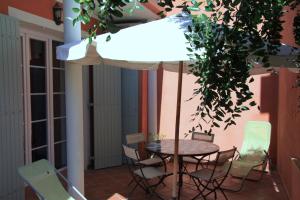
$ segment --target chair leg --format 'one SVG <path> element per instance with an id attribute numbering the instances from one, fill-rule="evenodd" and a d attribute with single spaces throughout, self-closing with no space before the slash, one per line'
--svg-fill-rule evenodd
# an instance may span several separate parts
<path id="1" fill-rule="evenodd" d="M 138 179 L 134 178 L 133 179 L 136 183 L 136 184 L 133 188 L 129 193 L 128 195 L 130 196 L 135 190 L 137 187 L 138 186 L 139 186 L 147 193 L 149 193 L 149 191 L 146 185 L 144 184 L 142 179 Z"/>
<path id="2" fill-rule="evenodd" d="M 167 175 L 160 177 L 158 182 L 156 184 L 150 185 L 147 180 L 144 180 L 144 182 L 145 186 L 150 194 L 151 198 L 153 196 L 155 196 L 160 199 L 163 200 L 165 200 L 157 193 L 156 192 L 157 187 L 161 184 L 163 184 L 164 179 L 168 176 L 165 176 Z"/>
<path id="3" fill-rule="evenodd" d="M 183 172 L 187 173 L 188 175 L 189 173 L 187 169 L 187 164 L 183 164 Z"/>
<path id="4" fill-rule="evenodd" d="M 219 189 L 225 198 L 227 200 L 228 200 L 228 199 L 223 189 L 221 188 L 219 188 Z"/>
<path id="5" fill-rule="evenodd" d="M 200 196 L 205 200 L 206 200 L 206 197 L 204 196 L 203 195 L 201 192 L 199 193 L 190 200 L 195 200 L 196 199 Z"/>
<path id="6" fill-rule="evenodd" d="M 130 182 L 129 181 L 128 186 L 130 186 L 134 181 L 133 177 Z"/>
<path id="7" fill-rule="evenodd" d="M 221 189 L 226 190 L 232 192 L 237 192 L 241 191 L 246 180 L 253 181 L 258 181 L 262 180 L 267 164 L 269 160 L 268 158 L 267 160 L 263 161 L 265 162 L 261 164 L 263 165 L 258 165 L 251 168 L 247 174 L 247 175 L 243 177 L 240 185 L 237 189 L 223 188 Z M 251 171 L 256 170 L 254 169 L 260 166 L 264 166 L 262 168 L 262 170 L 260 170 L 260 174 L 261 173 L 259 178 L 257 179 L 252 179 L 248 178 L 248 177 L 251 172 Z M 231 177 L 233 177 L 232 174 Z"/>
<path id="8" fill-rule="evenodd" d="M 137 184 L 136 183 L 132 190 L 128 193 L 128 196 L 132 196 L 131 195 L 137 187 L 139 185 Z"/>
<path id="9" fill-rule="evenodd" d="M 214 192 L 214 199 L 217 199 L 217 194 L 216 190 L 212 191 Z"/>
<path id="10" fill-rule="evenodd" d="M 221 187 L 223 188 L 221 189 L 232 192 L 237 192 L 241 191 L 242 187 L 243 189 L 244 184 L 247 179 L 248 175 L 249 175 L 251 170 L 250 170 L 247 175 L 243 177 L 240 184 L 238 188 L 234 189 Z M 231 177 L 233 177 L 232 175 Z"/>
<path id="11" fill-rule="evenodd" d="M 192 200 L 194 200 L 198 198 L 200 196 L 205 200 L 206 200 L 206 196 L 207 196 L 212 192 L 207 193 L 209 194 L 204 195 L 204 192 L 207 190 L 212 191 L 208 188 L 208 184 L 210 183 L 205 184 L 207 185 L 202 184 L 200 180 L 196 178 L 192 177 L 192 179 L 194 182 L 199 192 L 197 195 L 192 198 Z M 200 186 L 204 187 L 202 188 L 204 189 L 200 189 Z M 197 185 L 196 181 L 197 179 L 198 183 Z"/>

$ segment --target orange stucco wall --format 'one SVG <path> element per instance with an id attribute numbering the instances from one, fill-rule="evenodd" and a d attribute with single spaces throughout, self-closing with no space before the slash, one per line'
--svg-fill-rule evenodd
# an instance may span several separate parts
<path id="1" fill-rule="evenodd" d="M 4 14 L 8 14 L 8 8 L 9 6 L 12 7 L 31 13 L 48 19 L 52 19 L 52 8 L 55 3 L 55 1 L 53 0 L 45 0 L 41 1 L 33 0 L 25 0 L 27 1 L 19 0 L 1 0 L 0 7 L 0 12 Z"/>
<path id="2" fill-rule="evenodd" d="M 26 12 L 51 20 L 53 19 L 52 11 L 52 7 L 55 5 L 56 1 L 54 0 L 45 0 L 41 1 L 33 0 L 1 0 L 0 5 L 0 13 L 4 14 L 8 14 L 8 7 L 13 7 Z M 150 10 L 155 13 L 157 13 L 160 11 L 160 7 L 151 1 L 147 3 L 143 5 L 148 8 Z M 87 31 L 90 25 L 89 26 L 83 25 L 82 26 L 82 30 Z M 96 21 L 96 19 L 92 18 L 92 23 L 90 24 L 94 24 Z"/>
<path id="3" fill-rule="evenodd" d="M 230 127 L 225 131 L 222 129 L 217 128 L 212 131 L 215 133 L 215 143 L 219 145 L 223 149 L 227 149 L 233 146 L 241 147 L 243 139 L 243 131 L 245 124 L 248 120 L 262 120 L 271 121 L 273 126 L 272 137 L 272 153 L 274 160 L 276 158 L 277 113 L 277 91 L 278 77 L 266 74 L 264 75 L 258 75 L 254 76 L 255 81 L 249 86 L 254 93 L 254 99 L 261 106 L 261 110 L 254 108 L 249 111 L 245 112 L 241 118 L 237 120 L 237 126 Z M 175 129 L 176 96 L 177 94 L 177 80 L 178 74 L 173 72 L 164 71 L 162 93 L 160 124 L 160 134 L 168 138 L 173 138 Z M 193 90 L 196 86 L 194 83 L 196 79 L 191 75 L 184 75 L 183 80 L 182 102 L 181 109 L 180 138 L 186 138 L 185 134 L 190 130 L 194 124 L 191 121 L 191 114 L 193 114 L 197 107 L 198 97 L 188 102 L 187 100 L 192 96 Z M 189 134 L 187 138 L 192 137 Z"/>
<path id="4" fill-rule="evenodd" d="M 278 102 L 278 134 L 277 157 L 278 163 L 277 165 L 279 174 L 283 182 L 287 192 L 291 200 L 296 200 L 300 199 L 300 192 L 299 188 L 300 182 L 300 170 L 294 166 L 289 157 L 295 157 L 300 158 L 300 111 L 299 107 L 300 101 L 298 98 L 300 95 L 300 88 L 292 88 L 295 83 L 297 74 L 293 73 L 286 69 L 281 69 L 279 76 L 279 97 Z M 283 20 L 285 21 L 284 28 L 282 35 L 283 36 L 282 41 L 287 44 L 296 46 L 295 41 L 293 35 L 293 26 L 292 28 L 293 19 L 297 11 L 289 11 L 285 16 Z M 298 12 L 300 11 L 300 7 L 298 7 Z"/>
<path id="5" fill-rule="evenodd" d="M 295 45 L 295 40 L 293 34 L 293 28 L 292 23 L 293 25 L 293 19 L 296 14 L 297 10 L 292 10 L 288 9 L 288 12 L 284 15 L 283 20 L 286 22 L 283 25 L 282 38 L 282 42 L 283 42 L 290 45 Z M 298 10 L 300 11 L 300 9 L 298 6 Z"/>
<path id="6" fill-rule="evenodd" d="M 295 83 L 296 78 L 296 74 L 291 72 L 286 69 L 281 69 L 279 77 L 279 81 L 280 83 L 279 88 L 278 127 L 278 171 L 286 189 L 290 197 L 294 196 L 293 200 L 300 199 L 300 196 L 295 195 L 296 193 L 299 195 L 299 190 L 293 190 L 295 186 L 299 188 L 300 184 L 300 173 L 299 169 L 294 169 L 293 164 L 289 158 L 294 157 L 300 158 L 300 109 L 296 106 L 298 106 L 300 102 L 298 98 L 300 95 L 300 89 L 292 87 Z"/>

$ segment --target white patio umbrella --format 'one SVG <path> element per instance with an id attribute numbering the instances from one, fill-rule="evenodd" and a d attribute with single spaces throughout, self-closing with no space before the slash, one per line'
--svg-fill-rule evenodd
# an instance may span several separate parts
<path id="1" fill-rule="evenodd" d="M 104 64 L 110 66 L 139 70 L 157 70 L 161 62 L 163 66 L 166 70 L 179 71 L 178 82 L 177 107 L 176 116 L 175 137 L 174 164 L 173 173 L 174 175 L 172 196 L 176 198 L 177 194 L 178 150 L 180 115 L 182 80 L 182 74 L 184 69 L 186 69 L 190 61 L 186 47 L 188 47 L 188 43 L 184 35 L 187 30 L 188 25 L 191 23 L 191 18 L 185 14 L 182 14 L 143 24 L 120 30 L 118 33 L 114 34 L 107 33 L 96 37 L 90 45 L 87 39 L 78 42 L 66 44 L 58 47 L 57 50 L 57 57 L 58 59 L 85 65 Z M 107 41 L 107 36 L 111 36 L 111 40 Z"/>
<path id="2" fill-rule="evenodd" d="M 96 37 L 90 45 L 87 39 L 78 42 L 62 45 L 57 48 L 57 59 L 73 62 L 85 65 L 103 64 L 111 66 L 139 70 L 156 70 L 162 62 L 164 69 L 179 72 L 178 79 L 177 107 L 176 113 L 175 136 L 174 161 L 173 173 L 174 175 L 172 197 L 176 198 L 177 194 L 177 181 L 178 159 L 178 145 L 179 135 L 180 113 L 182 82 L 182 73 L 188 71 L 188 65 L 190 61 L 188 49 L 186 49 L 189 45 L 184 35 L 191 23 L 191 17 L 186 14 L 179 14 L 159 20 L 135 26 L 120 30 L 118 33 L 114 34 L 107 33 Z M 283 58 L 287 57 L 289 52 L 283 50 L 281 59 L 276 61 L 276 65 L 285 65 Z M 252 71 L 254 74 L 266 72 L 266 70 L 258 66 L 259 72 Z M 111 40 L 107 41 L 107 36 L 111 36 Z"/>

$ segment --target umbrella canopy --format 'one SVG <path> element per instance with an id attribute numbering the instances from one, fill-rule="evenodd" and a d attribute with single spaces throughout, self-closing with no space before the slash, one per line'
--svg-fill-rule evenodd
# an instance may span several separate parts
<path id="1" fill-rule="evenodd" d="M 178 61 L 183 61 L 186 67 L 190 60 L 187 48 L 189 44 L 184 35 L 187 30 L 187 26 L 191 24 L 191 19 L 189 15 L 185 14 L 179 14 L 159 20 L 131 27 L 123 29 L 114 34 L 108 33 L 97 36 L 90 45 L 87 39 L 78 42 L 62 45 L 57 48 L 57 58 L 63 60 L 74 62 L 87 65 L 99 64 L 101 63 L 118 67 L 140 70 L 156 70 L 162 61 L 164 68 L 174 71 L 178 69 Z M 111 36 L 111 40 L 107 41 L 107 36 Z"/>

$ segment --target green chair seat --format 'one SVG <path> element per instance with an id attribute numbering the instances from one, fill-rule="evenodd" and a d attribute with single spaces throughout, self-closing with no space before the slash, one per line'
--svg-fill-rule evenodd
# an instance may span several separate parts
<path id="1" fill-rule="evenodd" d="M 37 161 L 25 166 L 19 167 L 18 171 L 20 175 L 25 181 L 25 182 L 29 184 L 38 195 L 40 198 L 50 200 L 76 200 L 71 196 L 70 196 L 61 183 L 56 174 L 56 172 L 55 168 L 51 165 L 50 165 L 48 161 L 44 159 Z"/>

